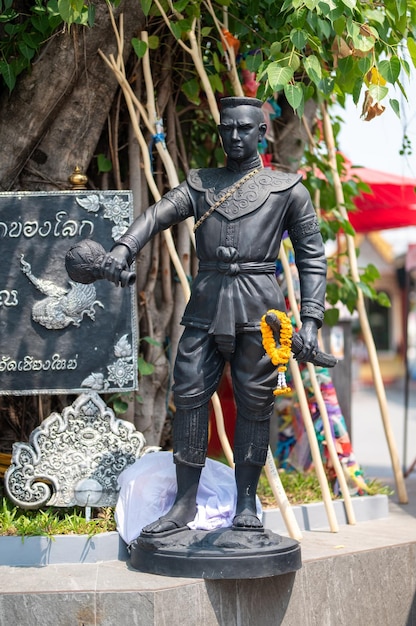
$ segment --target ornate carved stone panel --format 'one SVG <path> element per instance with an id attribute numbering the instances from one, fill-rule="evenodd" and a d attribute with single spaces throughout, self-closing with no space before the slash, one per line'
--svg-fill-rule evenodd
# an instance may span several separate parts
<path id="1" fill-rule="evenodd" d="M 14 503 L 23 508 L 34 509 L 46 505 L 61 507 L 78 506 L 115 506 L 118 494 L 118 475 L 144 453 L 156 448 L 146 448 L 144 436 L 130 423 L 115 417 L 114 413 L 94 391 L 80 395 L 71 406 L 65 408 L 61 414 L 53 413 L 40 424 L 31 434 L 29 443 L 14 443 L 11 464 L 5 475 L 5 486 L 7 494 Z"/>

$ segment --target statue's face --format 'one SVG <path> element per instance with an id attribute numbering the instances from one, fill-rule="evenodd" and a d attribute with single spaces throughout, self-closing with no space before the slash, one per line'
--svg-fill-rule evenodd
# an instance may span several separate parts
<path id="1" fill-rule="evenodd" d="M 218 127 L 224 150 L 227 156 L 232 159 L 238 161 L 242 161 L 251 157 L 255 156 L 258 150 L 258 144 L 263 138 L 266 131 L 266 126 L 261 109 L 248 105 L 243 105 L 236 107 L 231 107 L 224 110 L 221 114 L 221 119 Z"/>

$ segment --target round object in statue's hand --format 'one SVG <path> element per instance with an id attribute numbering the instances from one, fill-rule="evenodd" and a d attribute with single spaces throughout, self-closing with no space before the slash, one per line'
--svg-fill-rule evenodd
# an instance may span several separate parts
<path id="1" fill-rule="evenodd" d="M 88 284 L 94 282 L 97 278 L 96 269 L 100 264 L 104 256 L 105 252 L 102 246 L 93 240 L 85 239 L 73 245 L 68 251 L 65 258 L 65 266 L 68 274 L 71 279 L 79 283 Z"/>

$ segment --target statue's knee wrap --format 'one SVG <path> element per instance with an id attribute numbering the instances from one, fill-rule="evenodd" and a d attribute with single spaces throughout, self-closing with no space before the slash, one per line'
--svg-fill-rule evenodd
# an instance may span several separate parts
<path id="1" fill-rule="evenodd" d="M 174 456 L 174 462 L 197 467 L 204 467 L 206 458 L 208 443 L 208 403 L 195 408 L 177 408 L 173 424 Z"/>
<path id="2" fill-rule="evenodd" d="M 247 419 L 238 413 L 235 432 L 234 443 L 234 460 L 235 464 L 248 463 L 255 465 L 265 465 L 269 443 L 270 429 L 270 418 L 268 417 L 262 420 L 254 419 Z"/>

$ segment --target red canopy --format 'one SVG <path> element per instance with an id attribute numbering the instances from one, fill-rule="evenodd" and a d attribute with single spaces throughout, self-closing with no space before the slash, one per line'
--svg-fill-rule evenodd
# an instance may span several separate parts
<path id="1" fill-rule="evenodd" d="M 357 232 L 361 233 L 416 225 L 416 179 L 410 178 L 361 167 L 349 169 L 349 175 L 355 175 L 371 188 L 372 193 L 364 193 L 353 200 L 358 211 L 348 213 L 352 225 Z"/>

